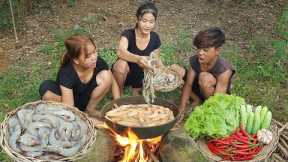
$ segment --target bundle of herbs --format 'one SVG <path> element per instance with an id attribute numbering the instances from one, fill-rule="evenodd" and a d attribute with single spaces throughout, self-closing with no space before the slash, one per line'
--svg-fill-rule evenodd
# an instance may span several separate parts
<path id="1" fill-rule="evenodd" d="M 232 134 L 239 126 L 240 117 L 239 112 L 241 105 L 245 104 L 245 100 L 239 96 L 222 94 L 216 94 L 207 100 L 201 105 L 196 107 L 194 111 L 190 115 L 185 124 L 184 127 L 186 131 L 192 138 L 196 139 L 202 136 L 206 136 L 214 138 L 218 138 L 228 136 Z"/>

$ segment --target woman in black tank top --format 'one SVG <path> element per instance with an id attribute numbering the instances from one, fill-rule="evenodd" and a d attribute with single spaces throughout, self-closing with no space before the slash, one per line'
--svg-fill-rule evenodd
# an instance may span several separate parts
<path id="1" fill-rule="evenodd" d="M 96 46 L 91 38 L 83 36 L 73 36 L 65 40 L 65 46 L 67 51 L 64 56 L 57 77 L 56 81 L 45 81 L 40 85 L 39 92 L 43 100 L 47 100 L 61 102 L 73 106 L 77 107 L 79 110 L 87 112 L 91 116 L 95 117 L 100 116 L 100 112 L 96 111 L 96 107 L 99 102 L 107 93 L 111 87 L 113 82 L 113 75 L 109 69 L 107 64 L 101 57 L 97 56 Z M 117 84 L 113 84 L 113 86 L 116 86 L 112 92 L 114 98 L 119 98 L 119 88 L 117 88 Z"/>
<path id="2" fill-rule="evenodd" d="M 119 86 L 121 94 L 122 94 L 124 86 L 132 86 L 132 95 L 139 95 L 139 91 L 141 90 L 143 81 L 144 75 L 143 69 L 148 68 L 147 56 L 149 56 L 152 52 L 158 61 L 160 67 L 163 65 L 160 59 L 160 50 L 161 42 L 159 37 L 157 33 L 152 31 L 154 29 L 158 13 L 157 9 L 153 3 L 148 2 L 144 4 L 139 7 L 136 13 L 137 20 L 135 28 L 129 29 L 122 32 L 117 53 L 118 59 L 114 64 L 112 70 L 115 78 Z M 176 65 L 172 65 L 176 72 L 180 70 L 185 71 Z"/>
<path id="3" fill-rule="evenodd" d="M 225 42 L 225 36 L 221 29 L 217 28 L 211 28 L 206 30 L 199 32 L 194 39 L 193 43 L 197 48 L 197 53 L 190 58 L 190 67 L 188 71 L 185 84 L 182 91 L 181 99 L 179 109 L 180 107 L 180 112 L 184 110 L 187 102 L 190 97 L 192 98 L 192 107 L 197 106 L 210 96 L 214 95 L 216 93 L 230 93 L 231 83 L 231 79 L 235 72 L 235 71 L 231 64 L 224 59 L 219 56 L 221 47 Z"/>
<path id="4" fill-rule="evenodd" d="M 143 69 L 148 68 L 148 62 L 147 58 L 153 51 L 159 59 L 160 51 L 160 47 L 161 43 L 158 34 L 152 31 L 154 29 L 157 17 L 158 11 L 153 3 L 146 3 L 139 7 L 136 14 L 137 20 L 135 28 L 129 29 L 124 31 L 121 36 L 117 53 L 118 59 L 114 64 L 112 70 L 115 78 L 119 86 L 121 94 L 123 90 L 124 86 L 132 86 L 132 95 L 138 95 L 141 89 L 142 85 L 142 81 L 144 77 Z"/>

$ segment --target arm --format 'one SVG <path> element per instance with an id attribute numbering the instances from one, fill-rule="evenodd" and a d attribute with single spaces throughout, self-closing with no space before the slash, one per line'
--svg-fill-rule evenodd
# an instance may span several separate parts
<path id="1" fill-rule="evenodd" d="M 188 72 L 186 80 L 184 86 L 182 90 L 182 93 L 179 107 L 180 111 L 184 111 L 184 110 L 186 107 L 187 102 L 190 96 L 192 90 L 192 86 L 195 78 L 195 71 L 191 68 L 193 67 L 190 67 Z"/>
<path id="2" fill-rule="evenodd" d="M 214 93 L 227 93 L 227 90 L 228 86 L 232 73 L 232 71 L 230 70 L 228 70 L 224 72 L 217 77 L 217 81 L 216 88 Z"/>
<path id="3" fill-rule="evenodd" d="M 117 99 L 120 98 L 121 94 L 120 96 L 120 90 L 118 84 L 113 75 L 112 76 L 112 80 L 113 78 L 112 83 L 112 93 L 113 99 Z"/>
<path id="4" fill-rule="evenodd" d="M 117 52 L 117 56 L 121 59 L 129 62 L 137 63 L 140 67 L 147 68 L 148 66 L 147 58 L 142 56 L 137 55 L 132 53 L 127 50 L 128 48 L 128 39 L 125 37 L 123 36 L 120 38 L 119 45 Z"/>
<path id="5" fill-rule="evenodd" d="M 153 58 L 157 60 L 158 64 L 157 62 L 157 65 L 162 66 L 163 66 L 163 64 L 161 60 L 160 53 L 160 48 L 158 48 L 156 49 L 150 53 L 154 55 L 153 57 L 152 55 Z"/>
<path id="6" fill-rule="evenodd" d="M 104 97 L 110 89 L 112 85 L 112 74 L 110 70 L 102 70 L 96 77 L 97 87 L 92 91 L 91 96 L 85 111 L 86 111 L 87 114 L 93 117 L 100 117 L 101 115 L 100 111 L 99 111 L 96 109 L 97 105 Z"/>
<path id="7" fill-rule="evenodd" d="M 73 90 L 65 87 L 61 85 L 60 84 L 61 94 L 62 92 L 61 98 L 61 102 L 70 106 L 74 106 L 74 103 Z"/>

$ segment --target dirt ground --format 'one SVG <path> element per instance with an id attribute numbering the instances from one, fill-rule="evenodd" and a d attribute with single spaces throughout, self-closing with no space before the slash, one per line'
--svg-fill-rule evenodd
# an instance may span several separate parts
<path id="1" fill-rule="evenodd" d="M 110 47 L 116 47 L 119 36 L 121 31 L 129 27 L 133 27 L 135 23 L 135 12 L 139 4 L 146 0 L 90 0 L 86 1 L 82 0 L 78 0 L 74 7 L 70 7 L 64 2 L 53 2 L 48 6 L 34 6 L 32 15 L 24 17 L 22 25 L 18 28 L 19 42 L 15 43 L 13 31 L 11 30 L 0 31 L 0 72 L 4 72 L 8 65 L 12 65 L 19 60 L 31 59 L 30 57 L 37 59 L 37 49 L 42 42 L 51 40 L 52 36 L 50 30 L 57 28 L 67 29 L 79 26 L 91 25 L 91 32 L 96 42 L 97 46 L 101 48 Z M 284 2 L 280 0 L 273 2 L 262 0 L 257 0 L 251 5 L 235 0 L 157 0 L 155 2 L 159 9 L 159 16 L 156 29 L 160 36 L 163 43 L 177 43 L 178 35 L 183 31 L 188 32 L 191 38 L 200 30 L 212 26 L 219 26 L 223 28 L 227 35 L 227 39 L 239 44 L 244 50 L 248 42 L 246 40 L 258 34 L 271 34 L 277 17 L 281 11 L 281 6 Z M 89 16 L 97 19 L 91 23 L 84 20 Z"/>

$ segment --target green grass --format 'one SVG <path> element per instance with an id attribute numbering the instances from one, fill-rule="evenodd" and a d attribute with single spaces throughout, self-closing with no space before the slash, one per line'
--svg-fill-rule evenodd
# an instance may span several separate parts
<path id="1" fill-rule="evenodd" d="M 75 34 L 87 34 L 87 32 L 84 28 L 80 28 L 67 29 L 69 30 L 59 29 L 51 30 L 52 35 L 54 36 L 54 40 L 51 42 L 44 42 L 38 50 L 41 54 L 44 60 L 40 61 L 32 61 L 21 63 L 21 62 L 14 66 L 11 66 L 8 71 L 0 75 L 1 80 L 0 87 L 0 120 L 4 120 L 3 119 L 7 111 L 17 107 L 25 103 L 40 99 L 38 93 L 38 88 L 41 82 L 42 81 L 48 79 L 55 79 L 59 67 L 60 59 L 65 50 L 64 44 L 64 40 L 68 37 Z M 181 63 L 180 59 L 175 54 L 175 48 L 170 45 L 163 45 L 163 49 L 161 54 L 163 58 L 165 64 L 170 64 L 174 62 Z M 117 59 L 116 52 L 115 48 L 104 48 L 98 50 L 98 54 L 108 63 L 110 67 Z M 112 98 L 110 93 L 108 97 L 103 100 L 100 105 L 102 106 Z M 126 95 L 131 94 L 126 89 Z M 167 94 L 161 94 L 164 96 Z"/>
<path id="2" fill-rule="evenodd" d="M 273 117 L 282 121 L 287 121 L 288 109 L 288 103 L 287 105 L 288 95 L 285 90 L 285 86 L 287 90 L 288 67 L 288 63 L 287 59 L 288 55 L 287 29 L 288 23 L 288 5 L 286 5 L 281 16 L 279 18 L 274 33 L 275 37 L 258 37 L 251 40 L 248 49 L 243 53 L 237 48 L 231 47 L 223 51 L 223 55 L 230 60 L 235 66 L 237 70 L 237 73 L 233 83 L 233 93 L 241 96 L 245 98 L 247 102 L 256 105 L 267 105 L 273 112 Z"/>
<path id="3" fill-rule="evenodd" d="M 287 94 L 282 95 L 278 94 L 288 78 L 287 69 L 287 40 L 272 38 L 257 38 L 250 41 L 250 45 L 245 54 L 234 42 L 227 42 L 222 52 L 223 56 L 232 62 L 237 71 L 233 84 L 233 93 L 246 98 L 246 100 L 252 104 L 260 104 L 267 105 L 272 109 L 284 109 L 287 115 Z M 65 49 L 63 43 L 66 38 L 74 34 L 87 34 L 86 28 L 77 27 L 68 30 L 60 29 L 56 29 L 50 30 L 55 39 L 50 42 L 44 42 L 38 50 L 45 59 L 41 62 L 33 61 L 26 63 L 19 63 L 15 66 L 11 66 L 9 70 L 1 75 L 0 90 L 0 119 L 2 119 L 8 110 L 28 102 L 39 99 L 38 92 L 38 87 L 42 80 L 49 79 L 55 79 L 58 70 L 60 59 Z M 189 32 L 180 31 L 176 44 L 162 44 L 161 58 L 165 64 L 177 63 L 182 65 L 187 63 L 183 61 L 179 55 L 185 53 L 192 53 L 193 49 L 190 44 L 192 44 L 189 36 Z M 288 9 L 283 9 L 283 15 L 279 17 L 278 23 L 275 30 L 275 33 L 285 36 L 286 32 Z M 99 55 L 105 59 L 110 66 L 116 59 L 116 52 L 115 48 L 105 48 L 98 51 Z M 174 98 L 180 96 L 179 91 L 168 93 L 159 93 L 158 96 L 166 98 Z M 50 62 L 49 66 L 46 62 Z M 277 107 L 281 104 L 281 108 Z M 273 98 L 276 96 L 277 100 Z"/>

